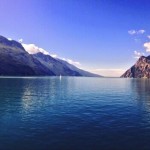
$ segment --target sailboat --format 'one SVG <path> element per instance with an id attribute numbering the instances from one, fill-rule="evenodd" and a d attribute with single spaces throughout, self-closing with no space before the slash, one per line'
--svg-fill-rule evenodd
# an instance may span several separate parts
<path id="1" fill-rule="evenodd" d="M 61 81 L 61 76 L 62 78 L 61 73 L 59 77 Z"/>

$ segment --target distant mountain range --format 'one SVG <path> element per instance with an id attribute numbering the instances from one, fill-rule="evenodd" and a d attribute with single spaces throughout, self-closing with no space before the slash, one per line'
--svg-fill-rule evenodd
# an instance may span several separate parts
<path id="1" fill-rule="evenodd" d="M 0 36 L 0 76 L 60 76 L 58 75 L 67 76 L 77 76 L 96 77 L 102 77 L 99 75 L 95 74 L 82 70 L 71 64 L 70 64 L 66 61 L 56 58 L 54 58 L 49 55 L 39 52 L 35 54 L 29 54 L 24 48 L 21 43 L 18 42 L 14 40 L 9 40 L 6 38 L 2 36 Z"/>
<path id="2" fill-rule="evenodd" d="M 145 56 L 141 56 L 138 60 L 135 65 L 134 65 L 124 73 L 121 77 L 126 78 L 150 78 L 150 56 L 146 57 Z"/>

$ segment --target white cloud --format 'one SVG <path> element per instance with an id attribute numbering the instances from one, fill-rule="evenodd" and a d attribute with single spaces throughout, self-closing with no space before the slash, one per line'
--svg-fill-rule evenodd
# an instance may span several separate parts
<path id="1" fill-rule="evenodd" d="M 91 70 L 91 72 L 101 75 L 109 77 L 119 77 L 127 70 L 125 69 L 94 69 L 96 70 Z"/>
<path id="2" fill-rule="evenodd" d="M 147 38 L 150 39 L 150 35 L 148 35 Z"/>
<path id="3" fill-rule="evenodd" d="M 22 38 L 18 40 L 20 43 L 23 43 L 23 39 Z"/>
<path id="4" fill-rule="evenodd" d="M 61 59 L 68 62 L 69 63 L 76 66 L 80 66 L 81 65 L 80 62 L 71 60 L 72 59 L 60 58 Z"/>
<path id="5" fill-rule="evenodd" d="M 145 32 L 145 30 L 139 30 L 138 29 L 137 34 L 144 34 Z"/>
<path id="6" fill-rule="evenodd" d="M 80 66 L 81 65 L 80 62 L 76 61 L 71 60 L 73 59 L 68 59 L 59 57 L 55 54 L 51 54 L 47 51 L 42 48 L 39 47 L 34 44 L 26 44 L 22 43 L 22 45 L 26 51 L 30 54 L 36 54 L 40 52 L 46 55 L 50 55 L 51 57 L 61 59 L 68 62 L 69 63 L 76 66 Z"/>
<path id="7" fill-rule="evenodd" d="M 59 57 L 55 54 L 51 54 L 50 56 L 54 58 L 58 58 Z"/>
<path id="8" fill-rule="evenodd" d="M 134 30 L 130 30 L 127 32 L 131 35 L 137 34 L 136 33 L 136 31 Z"/>
<path id="9" fill-rule="evenodd" d="M 138 58 L 137 59 L 146 54 L 144 54 L 144 53 L 136 51 L 134 51 L 134 58 Z"/>
<path id="10" fill-rule="evenodd" d="M 146 31 L 142 29 L 140 30 L 130 30 L 127 32 L 131 35 L 133 35 L 144 34 Z"/>
<path id="11" fill-rule="evenodd" d="M 10 41 L 12 41 L 12 38 L 6 38 Z"/>
<path id="12" fill-rule="evenodd" d="M 145 44 L 144 42 L 144 47 L 146 48 L 146 52 L 150 52 L 150 42 L 146 42 Z"/>
<path id="13" fill-rule="evenodd" d="M 39 47 L 38 47 L 34 44 L 23 44 L 22 42 L 22 45 L 26 51 L 30 54 L 35 54 L 40 52 L 46 55 L 50 55 L 49 52 L 48 52 L 45 50 Z"/>

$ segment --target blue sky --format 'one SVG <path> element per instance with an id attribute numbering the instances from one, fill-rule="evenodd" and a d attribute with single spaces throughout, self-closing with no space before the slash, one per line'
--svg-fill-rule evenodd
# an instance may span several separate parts
<path id="1" fill-rule="evenodd" d="M 0 0 L 0 23 L 1 35 L 17 40 L 21 38 L 23 39 L 23 43 L 30 44 L 32 43 L 48 51 L 52 54 L 56 54 L 60 57 L 69 59 L 80 62 L 79 67 L 97 73 L 108 76 L 117 76 L 122 74 L 127 69 L 134 64 L 138 57 L 144 53 L 145 55 L 149 55 L 149 50 L 150 46 L 149 41 L 150 30 L 149 19 L 150 17 L 149 0 Z"/>

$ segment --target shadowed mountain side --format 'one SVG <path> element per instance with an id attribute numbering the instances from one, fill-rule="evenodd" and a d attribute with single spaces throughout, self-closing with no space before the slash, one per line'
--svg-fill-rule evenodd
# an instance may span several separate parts
<path id="1" fill-rule="evenodd" d="M 80 69 L 73 65 L 68 63 L 69 62 L 59 59 L 57 59 L 58 61 L 62 63 L 62 64 L 67 66 L 69 69 L 76 71 L 82 75 L 82 76 L 89 77 L 104 77 L 93 73 L 87 72 L 89 71 L 85 71 L 81 69 Z"/>
<path id="2" fill-rule="evenodd" d="M 33 57 L 39 61 L 45 66 L 51 70 L 58 76 L 60 75 L 65 76 L 83 76 L 78 72 L 76 71 L 71 69 L 65 65 L 61 62 L 48 55 L 46 55 L 42 53 L 36 53 L 38 54 L 34 54 Z"/>
<path id="3" fill-rule="evenodd" d="M 56 75 L 52 72 L 29 54 L 25 51 L 21 44 L 15 41 L 11 41 L 4 37 L 0 36 L 0 71 L 0 75 L 5 75 L 20 76 L 41 75 Z"/>

